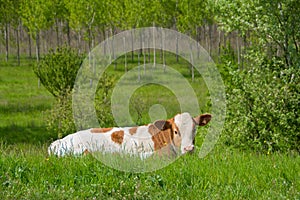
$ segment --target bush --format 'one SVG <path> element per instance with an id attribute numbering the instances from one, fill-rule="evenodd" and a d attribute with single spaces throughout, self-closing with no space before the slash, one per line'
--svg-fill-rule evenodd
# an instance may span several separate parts
<path id="1" fill-rule="evenodd" d="M 77 51 L 68 47 L 58 47 L 55 51 L 51 50 L 34 68 L 36 75 L 40 78 L 41 82 L 45 87 L 56 99 L 54 106 L 48 113 L 47 126 L 48 130 L 56 132 L 59 138 L 76 131 L 73 115 L 72 103 L 73 87 L 76 79 L 77 73 L 83 61 L 83 55 L 76 52 Z M 114 79 L 104 74 L 99 82 L 95 99 L 95 107 L 98 119 L 101 126 L 112 126 L 114 123 L 113 117 L 110 110 L 110 93 L 114 83 Z"/>
<path id="2" fill-rule="evenodd" d="M 61 138 L 66 135 L 72 133 L 74 133 L 76 130 L 75 124 L 73 119 L 72 100 L 72 92 L 70 91 L 65 91 L 64 95 L 60 96 L 57 97 L 53 107 L 47 114 L 47 129 L 50 131 L 56 132 L 58 136 L 58 138 Z"/>
<path id="3" fill-rule="evenodd" d="M 300 117 L 299 113 L 300 107 L 300 73 L 299 67 L 294 66 L 289 68 L 284 68 L 280 60 L 274 58 L 270 61 L 263 61 L 260 67 L 254 67 L 249 70 L 239 70 L 236 65 L 228 62 L 223 66 L 227 69 L 224 74 L 227 91 L 227 116 L 223 138 L 226 144 L 235 146 L 240 148 L 253 149 L 266 152 L 296 150 L 300 152 L 300 134 L 299 130 L 300 124 Z"/>
<path id="4" fill-rule="evenodd" d="M 48 116 L 48 129 L 58 133 L 58 138 L 62 138 L 62 137 L 72 133 L 76 132 L 76 127 L 74 121 L 73 114 L 72 99 L 73 91 L 66 91 L 66 93 L 62 96 L 57 97 L 53 108 L 49 111 Z M 95 108 L 100 127 L 111 127 L 115 125 L 110 105 L 111 105 L 110 97 L 114 83 L 114 78 L 104 73 L 102 77 L 100 78 L 95 96 Z M 85 118 L 90 116 L 86 115 L 82 115 L 82 120 L 86 120 Z"/>
<path id="5" fill-rule="evenodd" d="M 79 54 L 75 49 L 71 49 L 70 47 L 63 46 L 56 49 L 57 50 L 52 50 L 47 54 L 45 56 L 38 64 L 34 66 L 34 71 L 44 86 L 56 99 L 55 103 L 53 107 L 47 114 L 48 117 L 47 122 L 47 129 L 57 133 L 59 138 L 76 130 L 73 118 L 72 107 L 72 91 L 73 87 L 77 74 L 77 72 L 81 65 L 83 61 L 83 54 Z"/>
<path id="6" fill-rule="evenodd" d="M 34 71 L 36 75 L 37 75 L 41 82 L 45 87 L 53 96 L 57 98 L 61 98 L 61 96 L 67 96 L 68 94 L 73 88 L 74 83 L 76 78 L 77 72 L 81 65 L 83 61 L 83 54 L 79 54 L 76 50 L 69 47 L 64 46 L 62 47 L 58 47 L 55 51 L 51 50 L 38 64 L 34 66 Z"/>

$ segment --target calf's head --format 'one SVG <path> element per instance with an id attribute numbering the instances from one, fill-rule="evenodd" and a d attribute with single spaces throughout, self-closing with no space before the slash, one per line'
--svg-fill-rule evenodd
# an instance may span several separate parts
<path id="1" fill-rule="evenodd" d="M 193 118 L 189 113 L 183 113 L 177 115 L 173 118 L 168 120 L 159 120 L 153 123 L 149 128 L 149 132 L 151 133 L 154 144 L 154 150 L 162 149 L 165 145 L 170 144 L 180 149 L 181 154 L 184 154 L 188 152 L 192 152 L 194 149 L 196 129 L 196 126 L 205 126 L 211 119 L 211 114 L 203 114 Z"/>

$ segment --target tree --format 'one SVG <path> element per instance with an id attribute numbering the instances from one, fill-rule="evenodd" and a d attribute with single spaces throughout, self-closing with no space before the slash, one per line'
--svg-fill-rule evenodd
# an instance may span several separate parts
<path id="1" fill-rule="evenodd" d="M 298 1 L 294 0 L 281 1 L 277 0 L 273 1 L 269 0 L 265 0 L 261 1 L 257 0 L 252 1 L 234 0 L 230 2 L 223 0 L 219 0 L 217 6 L 217 20 L 225 31 L 230 32 L 236 30 L 243 37 L 245 37 L 251 33 L 251 41 L 254 46 L 259 46 L 259 51 L 265 55 L 278 56 L 284 60 L 287 67 L 290 67 L 295 62 L 292 57 L 299 57 L 299 53 L 300 31 L 300 6 Z"/>
<path id="2" fill-rule="evenodd" d="M 7 0 L 0 0 L 0 23 L 1 27 L 4 27 L 4 35 L 5 45 L 6 57 L 6 61 L 8 61 L 9 55 L 9 35 L 9 30 L 10 24 L 14 21 L 15 15 L 14 9 L 14 5 L 13 1 Z"/>
<path id="3" fill-rule="evenodd" d="M 244 0 L 233 0 L 229 2 L 224 0 L 219 0 L 217 5 L 216 20 L 225 31 L 229 33 L 235 31 L 250 44 L 243 55 L 248 59 L 250 65 L 242 70 L 238 69 L 237 65 L 232 57 L 227 55 L 222 56 L 221 69 L 227 72 L 222 74 L 225 81 L 227 92 L 227 121 L 224 132 L 225 143 L 244 148 L 249 148 L 264 152 L 295 150 L 299 152 L 299 131 L 296 130 L 299 126 L 299 63 L 300 58 L 299 51 L 299 29 L 300 25 L 299 20 L 300 15 L 298 1 L 292 0 L 283 1 L 257 0 L 252 1 Z"/>
<path id="4" fill-rule="evenodd" d="M 53 16 L 55 21 L 55 25 L 56 37 L 57 46 L 59 46 L 63 45 L 62 38 L 62 34 L 63 32 L 67 32 L 67 43 L 70 47 L 71 40 L 70 36 L 69 19 L 69 13 L 65 5 L 65 1 L 58 0 L 54 0 L 52 1 L 53 5 Z M 64 31 L 64 28 L 60 26 L 65 23 L 66 28 Z M 63 30 L 60 30 L 61 29 Z"/>
<path id="5" fill-rule="evenodd" d="M 99 15 L 103 10 L 100 6 L 99 1 L 85 0 L 76 0 L 72 1 L 65 1 L 65 4 L 69 14 L 69 19 L 70 27 L 77 32 L 78 36 L 78 48 L 79 48 L 81 41 L 82 37 L 81 32 L 83 30 L 87 30 L 87 34 L 83 35 L 86 40 L 88 41 L 88 45 L 89 51 L 91 50 L 94 45 L 94 34 L 96 26 L 97 20 L 99 20 Z"/>
<path id="6" fill-rule="evenodd" d="M 54 21 L 53 11 L 53 7 L 54 5 L 52 1 L 44 0 L 23 0 L 20 5 L 20 7 L 22 19 L 23 24 L 28 28 L 29 32 L 29 33 L 36 41 L 36 56 L 38 62 L 40 58 L 40 31 L 48 28 L 53 25 Z"/>

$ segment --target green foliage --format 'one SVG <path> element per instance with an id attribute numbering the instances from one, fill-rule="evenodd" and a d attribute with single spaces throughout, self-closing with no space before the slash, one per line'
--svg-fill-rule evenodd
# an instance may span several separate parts
<path id="1" fill-rule="evenodd" d="M 4 27 L 6 25 L 10 23 L 16 23 L 17 19 L 19 18 L 15 10 L 18 9 L 19 3 L 18 1 L 14 2 L 10 0 L 0 0 L 0 25 Z"/>
<path id="2" fill-rule="evenodd" d="M 45 87 L 56 99 L 54 106 L 51 111 L 49 111 L 47 115 L 48 117 L 47 121 L 48 129 L 49 130 L 57 133 L 59 138 L 76 130 L 74 123 L 72 109 L 72 91 L 73 87 L 77 74 L 77 72 L 80 67 L 83 60 L 83 55 L 78 53 L 77 51 L 68 47 L 60 47 L 55 50 L 50 51 L 38 64 L 34 66 L 34 71 L 42 83 Z"/>
<path id="3" fill-rule="evenodd" d="M 194 1 L 184 0 L 178 2 L 178 8 L 180 15 L 178 15 L 178 26 L 177 24 L 179 31 L 181 31 L 186 32 L 190 34 L 196 35 L 196 26 L 202 26 L 206 22 L 210 21 L 213 15 L 212 14 L 207 0 L 203 1 L 204 0 L 196 0 Z"/>
<path id="4" fill-rule="evenodd" d="M 34 66 L 34 71 L 35 73 L 41 81 L 41 82 L 46 88 L 54 97 L 59 98 L 62 96 L 67 96 L 72 89 L 76 78 L 77 72 L 81 65 L 83 61 L 83 55 L 78 53 L 77 51 L 68 47 L 58 47 L 55 51 L 51 50 L 38 64 Z"/>
<path id="5" fill-rule="evenodd" d="M 96 112 L 100 127 L 113 127 L 116 125 L 115 124 L 111 109 L 111 96 L 112 90 L 116 82 L 115 78 L 112 76 L 107 75 L 107 73 L 104 73 L 101 77 L 98 84 L 96 93 L 95 98 L 95 106 Z"/>
<path id="6" fill-rule="evenodd" d="M 265 152 L 295 150 L 300 151 L 299 114 L 300 107 L 299 86 L 299 63 L 300 58 L 299 51 L 299 19 L 300 7 L 296 0 L 281 1 L 277 0 L 249 1 L 234 0 L 229 2 L 222 0 L 216 5 L 216 20 L 221 24 L 221 28 L 229 33 L 235 31 L 243 38 L 243 41 L 249 44 L 243 49 L 244 69 L 240 70 L 231 47 L 225 50 L 221 59 L 222 63 L 220 68 L 224 77 L 227 90 L 227 106 L 228 110 L 224 138 L 226 143 L 237 147 L 248 148 L 265 151 Z"/>
<path id="7" fill-rule="evenodd" d="M 20 2 L 20 7 L 18 11 L 22 19 L 23 24 L 29 29 L 29 32 L 31 36 L 36 37 L 36 34 L 40 31 L 44 29 L 48 28 L 52 25 L 54 21 L 53 14 L 53 8 L 54 4 L 53 1 L 43 0 L 24 0 Z"/>
<path id="8" fill-rule="evenodd" d="M 56 98 L 56 101 L 53 107 L 48 113 L 48 117 L 47 126 L 49 131 L 55 132 L 58 134 L 58 138 L 60 138 L 76 131 L 73 115 L 72 99 L 73 91 L 69 90 L 63 95 Z M 96 112 L 100 127 L 111 127 L 115 126 L 113 117 L 111 112 L 110 99 L 111 93 L 115 82 L 114 78 L 104 73 L 102 77 L 100 78 L 95 96 L 95 100 L 94 102 Z M 86 114 L 81 117 L 88 117 L 88 115 Z"/>
<path id="9" fill-rule="evenodd" d="M 235 64 L 228 62 L 224 66 L 228 71 L 224 74 L 227 90 L 227 120 L 225 126 L 225 131 L 224 135 L 225 143 L 233 146 L 253 149 L 266 152 L 294 150 L 300 151 L 300 134 L 299 130 L 300 122 L 300 115 L 299 111 L 300 105 L 300 84 L 300 72 L 298 67 L 291 67 L 287 69 L 283 68 L 284 64 L 283 62 L 275 58 L 272 60 L 262 60 L 261 67 L 255 67 L 249 70 L 238 70 Z"/>
<path id="10" fill-rule="evenodd" d="M 73 1 L 64 1 L 67 9 L 69 13 L 69 18 L 70 26 L 76 30 L 77 31 L 81 30 L 82 28 L 86 28 L 91 29 L 91 27 L 95 27 L 95 23 L 98 23 L 98 21 L 94 19 L 97 11 L 99 12 L 97 16 L 101 16 L 101 11 L 103 11 L 100 6 L 101 4 L 97 1 L 91 1 L 75 0 Z"/>
<path id="11" fill-rule="evenodd" d="M 277 0 L 265 0 L 261 1 L 257 0 L 252 1 L 234 0 L 229 2 L 225 0 L 220 0 L 216 5 L 217 12 L 216 19 L 221 25 L 221 28 L 228 32 L 237 31 L 244 38 L 248 37 L 252 43 L 253 47 L 258 46 L 261 52 L 271 54 L 271 56 L 278 55 L 284 60 L 286 66 L 291 66 L 299 61 L 294 59 L 299 57 L 300 25 L 299 21 L 300 5 L 297 0 L 289 0 L 285 1 Z"/>
<path id="12" fill-rule="evenodd" d="M 65 91 L 64 95 L 60 96 L 57 97 L 52 109 L 47 112 L 47 127 L 48 131 L 57 133 L 58 138 L 62 138 L 62 137 L 75 132 L 76 130 L 75 124 L 73 119 L 72 102 L 72 93 L 70 90 L 66 91 Z"/>

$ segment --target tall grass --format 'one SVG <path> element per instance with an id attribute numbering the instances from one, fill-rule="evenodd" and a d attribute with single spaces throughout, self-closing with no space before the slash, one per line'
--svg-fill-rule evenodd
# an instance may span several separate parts
<path id="1" fill-rule="evenodd" d="M 46 125 L 45 121 L 47 112 L 46 111 L 50 109 L 54 99 L 45 89 L 43 86 L 38 86 L 38 80 L 32 70 L 32 66 L 33 62 L 24 58 L 21 66 L 12 66 L 13 63 L 0 62 L 0 117 L 1 115 L 0 124 L 0 138 L 10 144 L 17 143 L 35 143 L 44 142 L 52 136 L 52 133 L 48 133 L 46 129 Z"/>
<path id="2" fill-rule="evenodd" d="M 0 169 L 0 193 L 1 199 L 298 199 L 300 195 L 299 176 L 300 161 L 299 156 L 275 154 L 271 155 L 265 155 L 223 150 L 225 149 L 216 150 L 204 159 L 199 159 L 196 154 L 181 157 L 172 164 L 158 171 L 140 174 L 118 171 L 108 167 L 99 162 L 93 156 L 59 158 L 46 156 L 45 146 L 22 146 L 14 147 L 1 144 Z"/>

